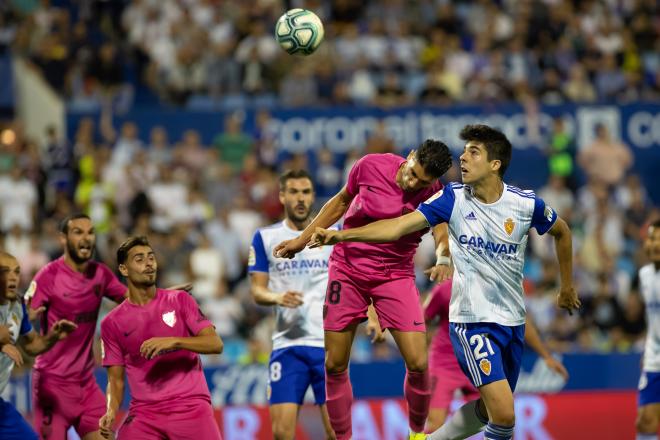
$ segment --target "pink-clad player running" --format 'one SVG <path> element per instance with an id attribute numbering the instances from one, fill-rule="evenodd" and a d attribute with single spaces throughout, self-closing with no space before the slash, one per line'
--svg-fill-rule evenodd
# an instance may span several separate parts
<path id="1" fill-rule="evenodd" d="M 219 428 L 214 417 L 209 390 L 203 372 L 199 354 L 220 354 L 224 345 L 210 321 L 203 315 L 196 302 L 187 292 L 156 288 L 157 262 L 153 250 L 145 237 L 130 237 L 117 250 L 117 262 L 121 273 L 128 280 L 128 295 L 126 300 L 114 309 L 102 320 L 101 327 L 103 364 L 108 370 L 107 411 L 98 423 L 105 438 L 111 438 L 113 425 L 124 394 L 124 376 L 126 375 L 132 396 L 129 412 L 117 433 L 117 440 L 177 440 L 181 439 L 210 440 L 221 439 Z"/>
<path id="2" fill-rule="evenodd" d="M 351 438 L 351 416 L 352 390 L 347 371 L 352 344 L 358 324 L 366 319 L 368 306 L 373 303 L 381 326 L 390 330 L 405 361 L 407 370 L 404 392 L 408 405 L 411 439 L 423 438 L 424 425 L 427 417 L 430 394 L 427 366 L 425 323 L 415 283 L 413 257 L 425 230 L 407 235 L 393 243 L 342 243 L 334 248 L 330 258 L 328 284 L 324 307 L 326 390 L 327 407 L 331 423 L 338 440 Z M 358 160 L 351 170 L 345 187 L 322 207 L 321 211 L 297 238 L 285 241 L 274 248 L 274 256 L 290 258 L 306 247 L 316 227 L 328 227 L 344 216 L 344 229 L 359 227 L 381 219 L 393 218 L 415 210 L 419 204 L 441 189 L 442 185 L 438 180 L 452 165 L 451 155 L 446 145 L 439 141 L 427 140 L 405 158 L 392 154 L 369 154 Z M 436 244 L 445 243 L 443 251 L 448 253 L 446 228 L 438 228 L 434 233 Z M 449 261 L 448 257 L 443 257 L 435 268 L 433 276 L 442 277 Z"/>
<path id="3" fill-rule="evenodd" d="M 474 387 L 468 378 L 462 371 L 454 353 L 449 334 L 449 308 L 452 286 L 452 280 L 448 279 L 434 286 L 426 301 L 424 308 L 424 314 L 427 322 L 437 319 L 437 329 L 429 347 L 429 372 L 431 380 L 432 394 L 428 419 L 426 428 L 427 432 L 433 432 L 443 425 L 447 417 L 450 405 L 456 391 L 460 390 L 466 402 L 480 398 L 479 390 Z M 527 314 L 525 332 L 525 343 L 545 361 L 547 367 L 567 380 L 569 375 L 562 363 L 554 358 L 541 339 L 529 316 Z"/>
<path id="4" fill-rule="evenodd" d="M 45 266 L 37 273 L 26 294 L 31 319 L 40 314 L 41 334 L 46 335 L 56 322 L 63 319 L 75 322 L 78 326 L 69 336 L 47 352 L 38 356 L 35 361 L 32 385 L 32 397 L 34 405 L 34 424 L 39 437 L 44 440 L 65 440 L 69 428 L 73 426 L 83 440 L 99 440 L 98 420 L 105 412 L 105 398 L 94 377 L 94 363 L 92 347 L 100 305 L 104 296 L 116 302 L 122 302 L 127 289 L 106 265 L 92 260 L 95 244 L 94 227 L 89 217 L 83 214 L 75 214 L 62 221 L 60 239 L 64 248 L 64 255 Z"/>

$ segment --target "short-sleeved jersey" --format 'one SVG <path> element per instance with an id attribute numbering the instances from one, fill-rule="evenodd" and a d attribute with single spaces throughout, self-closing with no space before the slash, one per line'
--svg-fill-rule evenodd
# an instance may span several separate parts
<path id="1" fill-rule="evenodd" d="M 271 226 L 259 229 L 255 232 L 249 254 L 248 269 L 250 273 L 259 272 L 267 273 L 269 277 L 268 289 L 275 292 L 297 291 L 303 295 L 303 304 L 296 308 L 275 307 L 276 319 L 276 327 L 273 336 L 273 350 L 293 346 L 324 347 L 323 316 L 323 307 L 328 279 L 328 264 L 332 248 L 327 246 L 313 249 L 305 248 L 292 259 L 276 258 L 272 255 L 273 248 L 281 242 L 297 237 L 300 232 L 289 228 L 283 220 Z"/>
<path id="2" fill-rule="evenodd" d="M 19 337 L 32 331 L 32 327 L 29 321 L 25 307 L 21 301 L 9 301 L 5 304 L 0 304 L 0 324 L 9 328 L 11 343 L 15 346 Z M 0 353 L 0 394 L 2 394 L 7 385 L 14 366 L 14 362 L 9 356 L 4 353 Z"/>
<path id="3" fill-rule="evenodd" d="M 190 337 L 198 335 L 203 328 L 212 327 L 212 323 L 204 316 L 193 297 L 186 292 L 157 289 L 154 297 L 148 304 L 141 306 L 125 301 L 111 311 L 101 322 L 102 350 L 102 363 L 104 367 L 115 366 L 124 366 L 132 397 L 131 410 L 161 404 L 181 402 L 190 399 L 201 399 L 210 402 L 210 396 L 203 372 L 199 354 L 183 349 L 175 349 L 148 359 L 141 355 L 140 348 L 144 341 L 157 337 Z"/>
<path id="4" fill-rule="evenodd" d="M 644 300 L 646 308 L 647 326 L 648 326 L 643 361 L 643 367 L 644 371 L 655 372 L 660 372 L 660 272 L 653 264 L 649 264 L 639 269 L 639 280 L 640 290 Z"/>
<path id="5" fill-rule="evenodd" d="M 438 180 L 430 187 L 414 191 L 404 191 L 397 183 L 396 176 L 405 159 L 395 154 L 369 154 L 357 161 L 350 171 L 346 187 L 348 194 L 354 197 L 345 215 L 343 229 L 357 228 L 382 219 L 395 218 L 413 211 L 425 200 L 442 188 L 442 183 Z M 385 243 L 369 243 L 343 242 L 335 245 L 332 258 L 350 270 L 358 270 L 364 274 L 377 276 L 382 274 L 384 269 L 390 271 L 403 272 L 413 276 L 414 268 L 413 259 L 422 236 L 429 230 L 422 230 L 405 235 L 395 242 Z"/>
<path id="6" fill-rule="evenodd" d="M 421 204 L 419 210 L 431 226 L 448 221 L 450 249 L 455 266 L 450 307 L 450 322 L 459 323 L 489 322 L 507 326 L 517 326 L 525 323 L 525 307 L 522 287 L 524 258 L 529 229 L 533 227 L 541 234 L 546 233 L 554 224 L 557 218 L 556 213 L 531 191 L 526 191 L 504 184 L 502 195 L 496 202 L 489 204 L 482 203 L 473 195 L 470 186 L 453 183 Z"/>
<path id="7" fill-rule="evenodd" d="M 451 368 L 459 371 L 459 366 L 455 356 L 449 334 L 449 306 L 451 298 L 452 283 L 450 279 L 436 285 L 431 292 L 428 301 L 424 310 L 424 317 L 428 321 L 438 318 L 438 327 L 436 332 L 433 337 L 429 347 L 429 364 L 430 368 L 435 369 L 442 368 L 446 369 Z"/>
<path id="8" fill-rule="evenodd" d="M 26 298 L 31 300 L 31 307 L 35 309 L 45 305 L 46 310 L 41 317 L 41 331 L 44 335 L 57 320 L 65 319 L 75 322 L 78 326 L 68 337 L 61 341 L 46 353 L 37 356 L 34 369 L 43 375 L 52 375 L 64 380 L 81 381 L 93 377 L 94 364 L 92 347 L 99 311 L 103 295 L 116 302 L 123 301 L 127 289 L 105 264 L 91 260 L 85 273 L 80 273 L 74 270 L 65 263 L 63 256 L 42 268 L 37 274 L 29 287 Z"/>

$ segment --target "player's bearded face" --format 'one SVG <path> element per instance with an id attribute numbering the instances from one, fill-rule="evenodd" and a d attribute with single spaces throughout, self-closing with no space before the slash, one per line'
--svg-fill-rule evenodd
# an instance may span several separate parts
<path id="1" fill-rule="evenodd" d="M 300 179 L 290 179 L 286 182 L 286 186 L 283 192 L 280 192 L 280 200 L 284 206 L 287 218 L 297 222 L 304 222 L 309 217 L 314 200 L 313 186 L 310 180 L 305 177 Z"/>
<path id="2" fill-rule="evenodd" d="M 4 299 L 13 301 L 18 298 L 18 289 L 20 277 L 20 269 L 17 259 L 10 257 L 4 256 L 0 258 L 0 297 L 4 298 Z"/>
<path id="3" fill-rule="evenodd" d="M 79 264 L 89 261 L 93 256 L 95 245 L 95 232 L 91 221 L 87 219 L 77 219 L 69 222 L 69 228 L 66 237 L 66 248 L 68 254 L 73 261 Z"/>
<path id="4" fill-rule="evenodd" d="M 137 246 L 129 251 L 127 262 L 125 265 L 127 270 L 127 276 L 134 285 L 144 287 L 150 287 L 156 284 L 157 272 L 157 263 L 154 252 L 150 247 L 144 246 Z"/>

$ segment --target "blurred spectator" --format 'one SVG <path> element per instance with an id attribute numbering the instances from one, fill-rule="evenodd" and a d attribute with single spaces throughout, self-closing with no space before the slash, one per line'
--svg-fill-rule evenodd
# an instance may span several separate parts
<path id="1" fill-rule="evenodd" d="M 20 167 L 16 166 L 11 171 L 9 175 L 0 176 L 0 230 L 7 231 L 13 229 L 15 225 L 24 231 L 31 231 L 34 227 L 34 222 L 36 217 L 38 205 L 37 188 L 34 182 L 28 179 Z"/>
<path id="2" fill-rule="evenodd" d="M 566 184 L 574 191 L 576 183 L 574 179 L 575 169 L 576 148 L 574 139 L 566 130 L 564 119 L 560 117 L 553 118 L 552 132 L 550 136 L 547 149 L 549 170 L 551 175 L 566 179 Z"/>
<path id="3" fill-rule="evenodd" d="M 237 336 L 239 322 L 243 316 L 243 310 L 239 301 L 234 297 L 230 295 L 226 281 L 221 278 L 216 285 L 213 297 L 201 302 L 201 306 L 206 315 L 213 324 L 217 333 L 223 338 L 229 338 Z"/>
<path id="4" fill-rule="evenodd" d="M 622 181 L 625 174 L 632 165 L 633 159 L 629 148 L 620 142 L 613 140 L 610 135 L 608 128 L 604 125 L 600 124 L 596 127 L 596 138 L 592 143 L 581 150 L 578 155 L 578 162 L 584 170 L 589 178 L 611 185 L 617 185 Z"/>
<path id="5" fill-rule="evenodd" d="M 224 263 L 222 254 L 217 249 L 213 248 L 210 241 L 205 234 L 201 234 L 199 238 L 199 242 L 196 248 L 192 250 L 189 256 L 190 281 L 194 286 L 194 293 L 196 297 L 201 303 L 205 304 L 213 300 L 220 285 L 220 281 L 224 278 Z"/>
<path id="6" fill-rule="evenodd" d="M 240 170 L 245 156 L 251 152 L 254 140 L 250 136 L 242 130 L 242 115 L 235 113 L 225 117 L 225 127 L 224 131 L 216 136 L 213 141 L 214 146 L 217 148 L 220 160 L 230 165 L 236 171 Z"/>

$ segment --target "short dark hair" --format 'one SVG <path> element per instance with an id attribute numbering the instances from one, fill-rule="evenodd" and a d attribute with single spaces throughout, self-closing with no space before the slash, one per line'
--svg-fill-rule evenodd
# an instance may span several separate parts
<path id="1" fill-rule="evenodd" d="M 148 240 L 145 236 L 133 236 L 125 240 L 118 248 L 116 257 L 118 265 L 123 264 L 126 262 L 130 249 L 131 249 L 137 246 L 146 246 L 151 247 L 151 246 Z"/>
<path id="2" fill-rule="evenodd" d="M 416 151 L 416 158 L 417 160 L 423 168 L 425 172 L 436 178 L 438 178 L 445 174 L 452 166 L 452 156 L 447 145 L 440 141 L 431 139 L 426 139 Z"/>
<path id="3" fill-rule="evenodd" d="M 60 232 L 61 232 L 66 235 L 68 233 L 69 229 L 69 225 L 68 225 L 70 221 L 80 219 L 87 219 L 91 221 L 91 218 L 86 214 L 82 213 L 78 213 L 70 214 L 63 219 L 60 224 Z"/>
<path id="4" fill-rule="evenodd" d="M 305 170 L 300 169 L 296 170 L 288 170 L 282 173 L 279 177 L 279 183 L 280 191 L 285 191 L 287 181 L 293 179 L 302 179 L 304 178 L 309 179 L 312 184 L 312 189 L 314 189 L 314 183 L 312 178 L 310 174 Z"/>
<path id="5" fill-rule="evenodd" d="M 510 142 L 502 132 L 494 128 L 481 124 L 475 124 L 473 125 L 467 125 L 460 131 L 460 138 L 466 142 L 473 141 L 483 143 L 487 152 L 489 161 L 498 160 L 502 163 L 499 170 L 500 177 L 503 177 L 511 161 L 512 147 Z"/>

